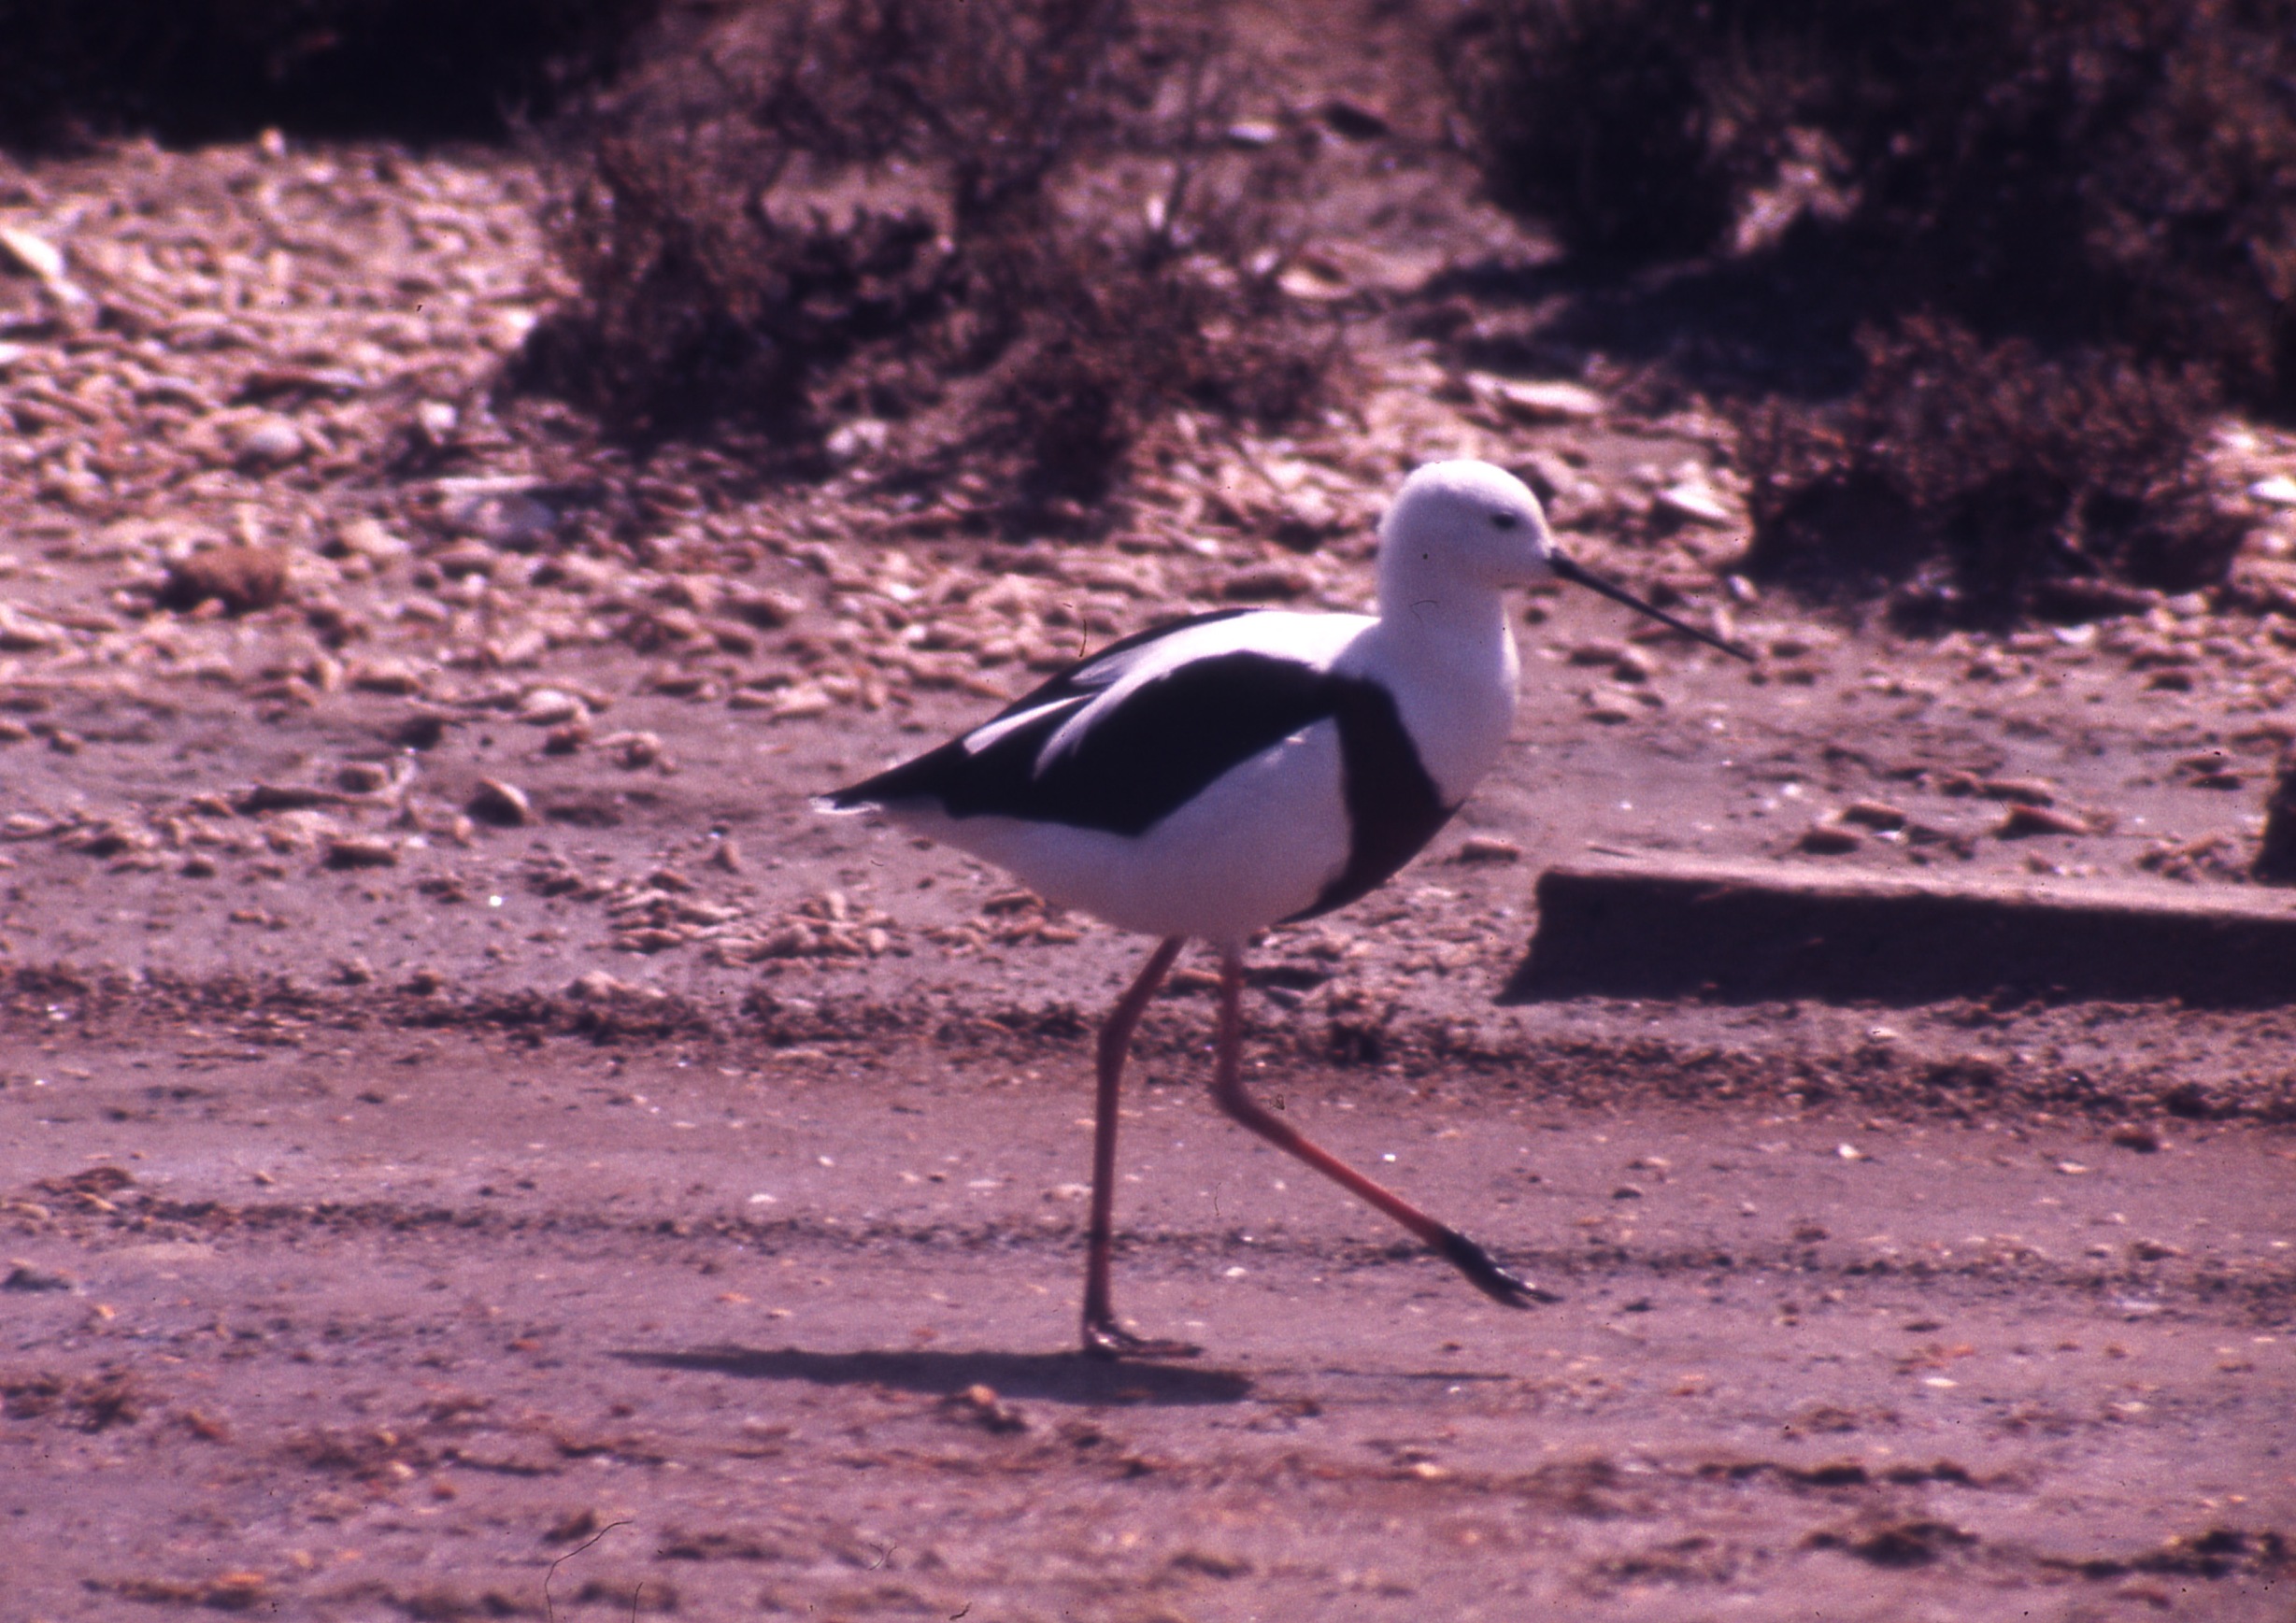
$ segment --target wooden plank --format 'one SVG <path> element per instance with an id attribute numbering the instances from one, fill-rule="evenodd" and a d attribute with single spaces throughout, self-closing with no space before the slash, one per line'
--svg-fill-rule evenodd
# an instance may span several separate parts
<path id="1" fill-rule="evenodd" d="M 2092 884 L 2061 880 L 1955 882 L 1850 873 L 1800 863 L 1673 862 L 1564 865 L 1547 870 L 1536 885 L 1538 921 L 1529 952 L 1502 995 L 1502 1003 L 1579 994 L 1715 998 L 1734 1003 L 1792 997 L 1907 1004 L 2006 993 L 2054 1000 L 2167 1001 L 2211 1006 L 2268 1006 L 2296 1001 L 2296 895 L 2286 891 Z"/>

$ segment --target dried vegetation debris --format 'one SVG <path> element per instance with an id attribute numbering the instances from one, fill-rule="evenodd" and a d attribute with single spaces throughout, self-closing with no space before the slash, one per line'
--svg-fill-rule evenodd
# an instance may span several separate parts
<path id="1" fill-rule="evenodd" d="M 509 381 L 572 399 L 624 441 L 731 440 L 753 462 L 818 473 L 863 460 L 891 479 L 953 478 L 988 519 L 1075 530 L 1122 490 L 1142 439 L 1184 404 L 1258 426 L 1294 420 L 1321 403 L 1337 351 L 1329 323 L 1281 286 L 1301 234 L 1305 146 L 1278 139 L 1244 150 L 1231 137 L 1247 70 L 1219 36 L 1202 28 L 1145 23 L 1123 0 L 1021 0 L 954 8 L 908 0 L 804 0 L 739 7 L 694 24 L 559 138 L 566 179 L 554 235 L 579 289 L 535 332 Z"/>
<path id="2" fill-rule="evenodd" d="M 1866 379 L 1843 408 L 1822 415 L 1793 411 L 1772 400 L 1751 423 L 1743 452 L 1752 473 L 1750 571 L 1821 591 L 1847 583 L 1867 591 L 1896 588 L 1899 618 L 1942 621 L 2023 610 L 2075 623 L 2146 605 L 2140 591 L 2182 591 L 2221 581 L 2251 525 L 2250 513 L 2218 498 L 2197 458 L 2208 415 L 2207 383 L 2098 350 L 2052 359 L 2021 339 L 1989 345 L 1964 327 L 1919 318 L 1865 341 Z"/>
<path id="3" fill-rule="evenodd" d="M 0 224 L 53 254 L 50 274 L 0 275 L 0 413 L 17 431 L 0 453 L 0 491 L 18 532 L 96 556 L 134 557 L 171 602 L 217 600 L 235 613 L 276 599 L 278 590 L 248 570 L 206 579 L 219 565 L 190 562 L 205 547 L 338 548 L 349 561 L 391 555 L 408 519 L 383 483 L 423 422 L 451 422 L 450 442 L 489 440 L 482 405 L 464 401 L 558 289 L 535 240 L 528 178 L 515 165 L 478 167 L 372 146 L 302 152 L 276 143 L 190 154 L 129 144 L 97 156 L 0 174 Z"/>
<path id="4" fill-rule="evenodd" d="M 1682 9 L 1559 0 L 1486 0 L 1451 31 L 1447 57 L 1472 147 L 1499 199 L 1538 216 L 1686 356 L 1712 348 L 1700 324 L 1766 326 L 1790 390 L 1757 376 L 1709 377 L 1713 388 L 1774 397 L 1752 410 L 1758 565 L 1868 593 L 1931 565 L 1902 605 L 1922 619 L 2112 614 L 2116 590 L 2216 583 L 2259 514 L 2253 505 L 2210 498 L 2209 434 L 2220 401 L 2282 414 L 2296 407 L 2296 9 L 2283 0 L 2119 0 L 2093 7 L 1718 0 Z"/>

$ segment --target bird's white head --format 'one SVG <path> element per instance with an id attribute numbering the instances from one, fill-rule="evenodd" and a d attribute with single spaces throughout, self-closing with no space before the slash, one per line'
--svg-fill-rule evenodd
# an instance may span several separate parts
<path id="1" fill-rule="evenodd" d="M 1734 658 L 1752 660 L 1747 650 L 1686 622 L 1587 569 L 1558 550 L 1537 499 L 1521 481 L 1497 465 L 1462 459 L 1428 464 L 1410 475 L 1380 526 L 1379 584 L 1382 616 L 1421 626 L 1503 625 L 1500 592 L 1551 577 L 1574 582 Z"/>
<path id="2" fill-rule="evenodd" d="M 1553 541 L 1538 499 L 1519 478 L 1494 464 L 1462 459 L 1426 464 L 1410 475 L 1380 525 L 1382 586 L 1411 584 L 1417 591 L 1444 577 L 1497 591 L 1530 585 L 1550 575 Z"/>

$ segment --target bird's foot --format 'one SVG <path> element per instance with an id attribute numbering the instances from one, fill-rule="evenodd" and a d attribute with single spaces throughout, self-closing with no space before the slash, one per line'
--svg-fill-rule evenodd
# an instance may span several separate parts
<path id="1" fill-rule="evenodd" d="M 1503 1304 L 1518 1308 L 1560 1302 L 1560 1296 L 1505 1271 L 1480 1246 L 1457 1231 L 1447 1231 L 1438 1249 L 1480 1290 Z"/>
<path id="2" fill-rule="evenodd" d="M 1136 1359 L 1149 1360 L 1194 1358 L 1204 1350 L 1193 1343 L 1140 1336 L 1120 1328 L 1112 1320 L 1088 1321 L 1083 1328 L 1081 1350 L 1086 1356 L 1104 1360 Z"/>

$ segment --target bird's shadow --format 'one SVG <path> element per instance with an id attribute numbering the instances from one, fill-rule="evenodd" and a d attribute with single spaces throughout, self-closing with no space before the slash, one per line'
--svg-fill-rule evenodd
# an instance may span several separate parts
<path id="1" fill-rule="evenodd" d="M 984 1384 L 1003 1396 L 1089 1406 L 1121 1404 L 1178 1405 L 1240 1402 L 1252 1393 L 1252 1379 L 1238 1371 L 1162 1363 L 1104 1361 L 1074 1353 L 999 1353 L 903 1348 L 821 1352 L 791 1347 L 770 1349 L 723 1345 L 699 1348 L 619 1351 L 614 1356 L 629 1363 L 764 1380 L 802 1381 L 820 1386 L 877 1386 L 947 1397 Z"/>

